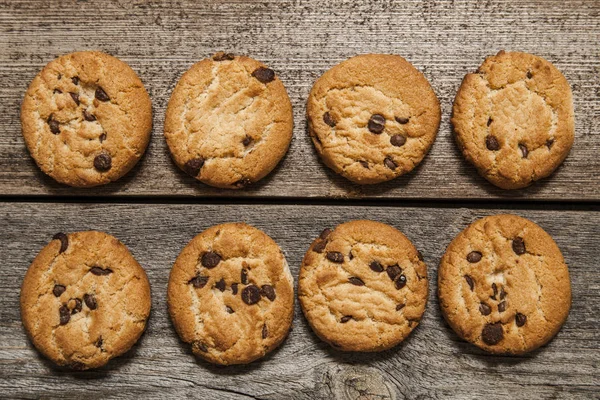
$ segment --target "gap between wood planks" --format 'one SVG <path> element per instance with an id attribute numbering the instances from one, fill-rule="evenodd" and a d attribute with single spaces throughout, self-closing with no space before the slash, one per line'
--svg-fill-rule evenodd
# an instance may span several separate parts
<path id="1" fill-rule="evenodd" d="M 516 200 L 512 199 L 503 200 L 475 199 L 399 199 L 395 200 L 374 198 L 360 199 L 337 198 L 251 197 L 246 198 L 234 197 L 206 197 L 202 198 L 185 196 L 125 196 L 121 197 L 107 196 L 67 196 L 45 195 L 16 196 L 2 195 L 0 199 L 0 204 L 9 203 L 81 203 L 88 204 L 92 203 L 105 204 L 187 204 L 210 205 L 279 205 L 302 206 L 327 205 L 339 207 L 365 206 L 380 207 L 442 208 L 455 209 L 459 208 L 498 209 L 564 211 L 600 211 L 600 201 L 559 201 L 555 200 L 545 201 Z"/>

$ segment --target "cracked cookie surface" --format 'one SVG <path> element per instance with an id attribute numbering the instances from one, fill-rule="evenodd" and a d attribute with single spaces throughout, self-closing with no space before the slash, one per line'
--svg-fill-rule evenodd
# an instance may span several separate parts
<path id="1" fill-rule="evenodd" d="M 275 348 L 285 339 L 291 326 L 293 315 L 293 280 L 287 263 L 278 245 L 267 235 L 258 229 L 243 223 L 229 223 L 211 227 L 195 237 L 180 253 L 171 271 L 168 288 L 168 301 L 170 316 L 181 339 L 190 344 L 194 354 L 210 362 L 224 365 L 249 363 L 264 356 Z"/>
<path id="2" fill-rule="evenodd" d="M 307 112 L 309 130 L 314 146 L 326 165 L 337 173 L 356 183 L 363 184 L 373 184 L 389 180 L 413 170 L 425 156 L 434 142 L 439 126 L 441 114 L 439 102 L 426 77 L 403 58 L 396 55 L 368 54 L 353 57 L 335 66 L 323 74 L 315 83 L 308 97 Z"/>
<path id="3" fill-rule="evenodd" d="M 574 140 L 574 111 L 571 89 L 566 79 L 556 67 L 543 58 L 527 53 L 500 51 L 497 55 L 488 57 L 475 73 L 466 74 L 454 101 L 452 121 L 456 140 L 465 158 L 474 165 L 480 174 L 493 184 L 504 189 L 516 189 L 525 187 L 540 179 L 548 176 L 559 166 L 569 153 Z"/>
<path id="4" fill-rule="evenodd" d="M 118 179 L 127 173 L 143 155 L 150 139 L 152 120 L 151 101 L 140 79 L 127 64 L 112 56 L 101 52 L 83 51 L 61 56 L 47 64 L 31 83 L 25 95 L 21 108 L 22 133 L 29 152 L 42 171 L 59 182 L 76 187 L 87 187 L 105 184 Z"/>
<path id="5" fill-rule="evenodd" d="M 365 220 L 345 222 L 332 230 L 326 228 L 311 245 L 303 260 L 299 280 L 299 297 L 303 312 L 315 333 L 324 341 L 339 350 L 372 352 L 389 349 L 404 340 L 419 323 L 425 310 L 428 294 L 427 269 L 418 250 L 400 231 L 386 224 Z"/>
<path id="6" fill-rule="evenodd" d="M 553 240 L 541 227 L 526 219 L 513 215 L 498 215 L 483 218 L 474 222 L 457 236 L 448 247 L 440 263 L 438 274 L 438 294 L 442 311 L 449 324 L 460 337 L 489 352 L 503 354 L 522 354 L 533 350 L 545 344 L 555 336 L 567 318 L 571 304 L 571 289 L 568 268 L 559 249 Z"/>
<path id="7" fill-rule="evenodd" d="M 25 329 L 36 348 L 55 363 L 77 369 L 97 368 L 106 364 L 111 359 L 124 353 L 132 347 L 144 331 L 151 307 L 150 288 L 145 272 L 122 243 L 112 236 L 101 232 L 89 231 L 67 234 L 59 233 L 39 253 L 27 271 L 21 289 L 21 316 Z"/>
<path id="8" fill-rule="evenodd" d="M 258 181 L 272 171 L 287 151 L 292 137 L 293 122 L 292 107 L 285 87 L 273 71 L 260 62 L 250 58 L 221 52 L 192 66 L 182 77 L 174 89 L 167 108 L 164 134 L 174 161 L 183 171 L 206 184 L 221 188 L 239 189 Z"/>

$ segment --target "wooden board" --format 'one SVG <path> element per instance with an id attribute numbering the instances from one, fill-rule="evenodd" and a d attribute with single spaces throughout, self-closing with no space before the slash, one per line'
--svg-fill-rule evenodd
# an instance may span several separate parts
<path id="1" fill-rule="evenodd" d="M 123 398 L 170 398 L 181 397 L 231 399 L 428 399 L 454 398 L 479 399 L 597 398 L 600 388 L 598 361 L 600 357 L 600 277 L 598 270 L 600 231 L 600 214 L 595 211 L 512 211 L 538 223 L 554 237 L 570 267 L 573 293 L 573 305 L 568 320 L 556 338 L 541 350 L 522 357 L 492 356 L 459 339 L 443 321 L 435 294 L 437 264 L 450 240 L 476 218 L 504 210 L 454 208 L 450 209 L 429 208 L 253 205 L 155 204 L 93 204 L 0 203 L 0 257 L 3 262 L 0 277 L 0 397 Z M 296 303 L 293 330 L 281 347 L 265 359 L 247 366 L 218 368 L 196 360 L 178 338 L 167 316 L 165 296 L 169 271 L 179 251 L 196 234 L 214 224 L 229 221 L 245 221 L 264 230 L 281 246 L 296 278 L 302 257 L 312 240 L 323 228 L 356 218 L 369 218 L 391 224 L 404 232 L 424 254 L 430 278 L 430 300 L 422 323 L 404 343 L 393 349 L 379 354 L 349 354 L 333 351 L 312 333 Z M 24 333 L 19 315 L 19 287 L 30 262 L 56 231 L 71 231 L 97 229 L 113 234 L 124 242 L 147 271 L 152 287 L 152 312 L 147 331 L 133 350 L 98 371 L 68 372 L 55 368 L 35 351 Z"/>
<path id="2" fill-rule="evenodd" d="M 57 1 L 12 0 L 0 3 L 0 195 L 219 196 L 293 197 L 352 197 L 468 199 L 497 198 L 508 199 L 599 200 L 600 148 L 600 59 L 598 51 L 600 40 L 600 1 L 437 0 L 433 1 L 367 0 L 339 1 L 307 0 L 221 1 L 169 1 L 147 4 L 143 1 Z M 153 98 L 154 126 L 152 141 L 145 157 L 133 171 L 117 183 L 91 190 L 75 190 L 58 184 L 41 173 L 28 155 L 20 133 L 19 106 L 28 84 L 43 66 L 57 55 L 83 49 L 98 49 L 112 54 L 129 63 L 140 75 Z M 249 55 L 265 62 L 275 69 L 287 87 L 293 102 L 295 120 L 294 139 L 287 156 L 274 173 L 254 187 L 243 191 L 222 191 L 196 182 L 179 171 L 170 160 L 162 134 L 164 113 L 171 91 L 182 73 L 193 63 L 219 50 Z M 385 184 L 363 187 L 352 184 L 330 171 L 320 162 L 306 133 L 305 100 L 315 79 L 333 65 L 353 55 L 370 52 L 401 54 L 426 74 L 442 103 L 443 118 L 438 137 L 429 155 L 413 173 Z M 496 188 L 477 175 L 474 169 L 463 160 L 452 139 L 449 118 L 454 95 L 464 75 L 475 70 L 487 55 L 495 54 L 500 49 L 532 52 L 549 59 L 565 74 L 573 87 L 576 115 L 576 138 L 574 148 L 562 167 L 549 179 L 528 189 L 508 192 Z"/>

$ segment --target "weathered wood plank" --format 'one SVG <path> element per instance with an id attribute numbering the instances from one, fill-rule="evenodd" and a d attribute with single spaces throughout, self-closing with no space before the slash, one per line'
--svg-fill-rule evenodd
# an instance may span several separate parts
<path id="1" fill-rule="evenodd" d="M 434 198 L 491 198 L 599 200 L 600 159 L 598 153 L 600 146 L 600 59 L 597 52 L 600 39 L 600 1 L 576 1 L 439 0 L 431 1 L 326 1 L 318 0 L 213 1 L 209 2 L 175 1 L 147 4 L 141 1 L 53 1 L 13 0 L 0 3 L 0 194 L 33 195 L 37 194 L 231 196 Z M 20 132 L 19 106 L 27 85 L 43 65 L 57 55 L 81 49 L 99 49 L 115 55 L 128 62 L 141 76 L 152 96 L 155 116 L 152 142 L 146 156 L 133 172 L 117 183 L 93 190 L 75 190 L 58 184 L 41 173 L 27 154 Z M 288 88 L 294 107 L 295 122 L 294 139 L 288 155 L 274 174 L 253 188 L 243 191 L 222 191 L 197 183 L 179 171 L 170 160 L 162 134 L 164 112 L 170 93 L 181 74 L 194 62 L 219 50 L 247 54 L 264 61 L 277 71 Z M 388 52 L 403 55 L 426 74 L 442 102 L 443 119 L 438 138 L 429 155 L 415 172 L 392 182 L 370 187 L 359 187 L 330 172 L 319 160 L 305 131 L 305 100 L 313 82 L 325 70 L 347 57 L 366 52 Z M 455 92 L 465 74 L 476 69 L 484 57 L 501 49 L 520 50 L 540 54 L 556 64 L 573 85 L 576 113 L 576 141 L 572 152 L 560 170 L 546 181 L 526 190 L 507 192 L 494 187 L 478 176 L 473 168 L 463 161 L 452 140 L 449 117 Z"/>
<path id="2" fill-rule="evenodd" d="M 376 207 L 254 205 L 66 204 L 26 203 L 16 204 L 0 204 L 0 257 L 3 261 L 0 277 L 0 397 L 124 398 L 129 397 L 152 398 L 192 397 L 196 398 L 341 399 L 371 398 L 412 399 L 464 398 L 468 399 L 547 398 L 589 399 L 597 396 L 600 385 L 598 366 L 600 333 L 600 276 L 596 265 L 600 255 L 600 214 L 593 211 L 512 211 L 537 222 L 555 238 L 570 267 L 573 292 L 573 307 L 567 322 L 556 338 L 543 349 L 523 357 L 500 357 L 488 355 L 458 338 L 443 321 L 435 295 L 437 263 L 451 239 L 474 219 L 500 210 Z M 369 218 L 391 224 L 402 230 L 424 254 L 431 280 L 429 302 L 423 322 L 404 343 L 392 350 L 379 354 L 345 354 L 333 351 L 312 334 L 296 303 L 293 331 L 280 349 L 263 361 L 248 366 L 217 368 L 196 360 L 178 339 L 167 316 L 165 298 L 169 271 L 179 251 L 194 235 L 212 225 L 228 221 L 246 221 L 266 231 L 282 247 L 296 278 L 301 260 L 312 239 L 325 227 L 355 218 Z M 29 263 L 56 231 L 73 231 L 96 228 L 110 233 L 122 240 L 146 269 L 152 286 L 153 308 L 148 329 L 135 349 L 98 371 L 71 373 L 55 369 L 34 350 L 27 339 L 20 322 L 18 300 L 20 284 Z"/>

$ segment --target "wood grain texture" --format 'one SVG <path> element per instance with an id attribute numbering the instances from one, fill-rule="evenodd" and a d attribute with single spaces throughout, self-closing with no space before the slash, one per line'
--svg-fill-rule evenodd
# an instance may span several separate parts
<path id="1" fill-rule="evenodd" d="M 594 200 L 600 199 L 599 173 L 600 123 L 600 1 L 548 1 L 468 0 L 402 1 L 398 0 L 372 1 L 273 0 L 253 1 L 169 1 L 148 3 L 141 1 L 57 1 L 12 0 L 0 3 L 0 195 L 60 194 L 65 195 L 172 196 L 351 197 L 470 199 L 494 198 Z M 96 49 L 108 52 L 128 62 L 141 77 L 153 98 L 154 128 L 151 144 L 146 155 L 134 170 L 120 181 L 105 187 L 88 190 L 75 190 L 58 184 L 41 173 L 27 153 L 20 133 L 19 106 L 27 85 L 43 66 L 57 55 L 84 49 Z M 275 69 L 287 87 L 293 103 L 295 122 L 294 137 L 289 153 L 274 173 L 260 183 L 244 191 L 222 191 L 199 183 L 181 173 L 171 161 L 162 134 L 164 113 L 169 96 L 180 76 L 195 62 L 219 50 L 251 55 Z M 333 65 L 353 55 L 368 52 L 396 53 L 404 56 L 427 76 L 441 101 L 443 117 L 438 137 L 430 153 L 416 170 L 406 176 L 385 184 L 363 187 L 351 183 L 333 173 L 320 162 L 306 133 L 305 102 L 310 88 L 317 77 Z M 528 189 L 510 192 L 497 189 L 482 178 L 462 159 L 452 139 L 449 119 L 453 98 L 464 74 L 475 70 L 487 55 L 495 54 L 500 49 L 525 51 L 539 54 L 554 63 L 566 76 L 573 88 L 576 113 L 576 136 L 574 148 L 562 167 L 551 177 Z"/>
<path id="2" fill-rule="evenodd" d="M 523 357 L 494 357 L 459 339 L 443 321 L 435 294 L 437 264 L 450 240 L 475 219 L 501 210 L 374 207 L 252 205 L 70 204 L 22 203 L 0 205 L 2 273 L 0 277 L 0 397 L 137 398 L 300 399 L 423 399 L 459 398 L 472 399 L 527 399 L 550 398 L 591 399 L 598 395 L 600 381 L 598 368 L 600 333 L 600 277 L 597 266 L 600 255 L 600 214 L 592 211 L 542 211 L 514 212 L 538 223 L 555 238 L 570 268 L 573 292 L 573 305 L 568 320 L 556 338 L 544 348 Z M 430 278 L 430 300 L 422 323 L 402 345 L 380 354 L 345 354 L 331 350 L 312 333 L 296 303 L 293 331 L 281 347 L 265 359 L 247 366 L 217 368 L 196 359 L 179 340 L 167 316 L 165 297 L 169 271 L 178 253 L 194 235 L 212 225 L 228 221 L 245 221 L 265 231 L 283 248 L 296 280 L 303 253 L 323 228 L 356 218 L 368 218 L 391 224 L 404 232 L 424 254 Z M 152 287 L 153 307 L 147 331 L 133 350 L 98 371 L 69 372 L 55 368 L 35 351 L 24 333 L 19 316 L 19 288 L 26 270 L 37 253 L 57 231 L 74 231 L 94 229 L 105 231 L 121 239 L 147 271 Z"/>

